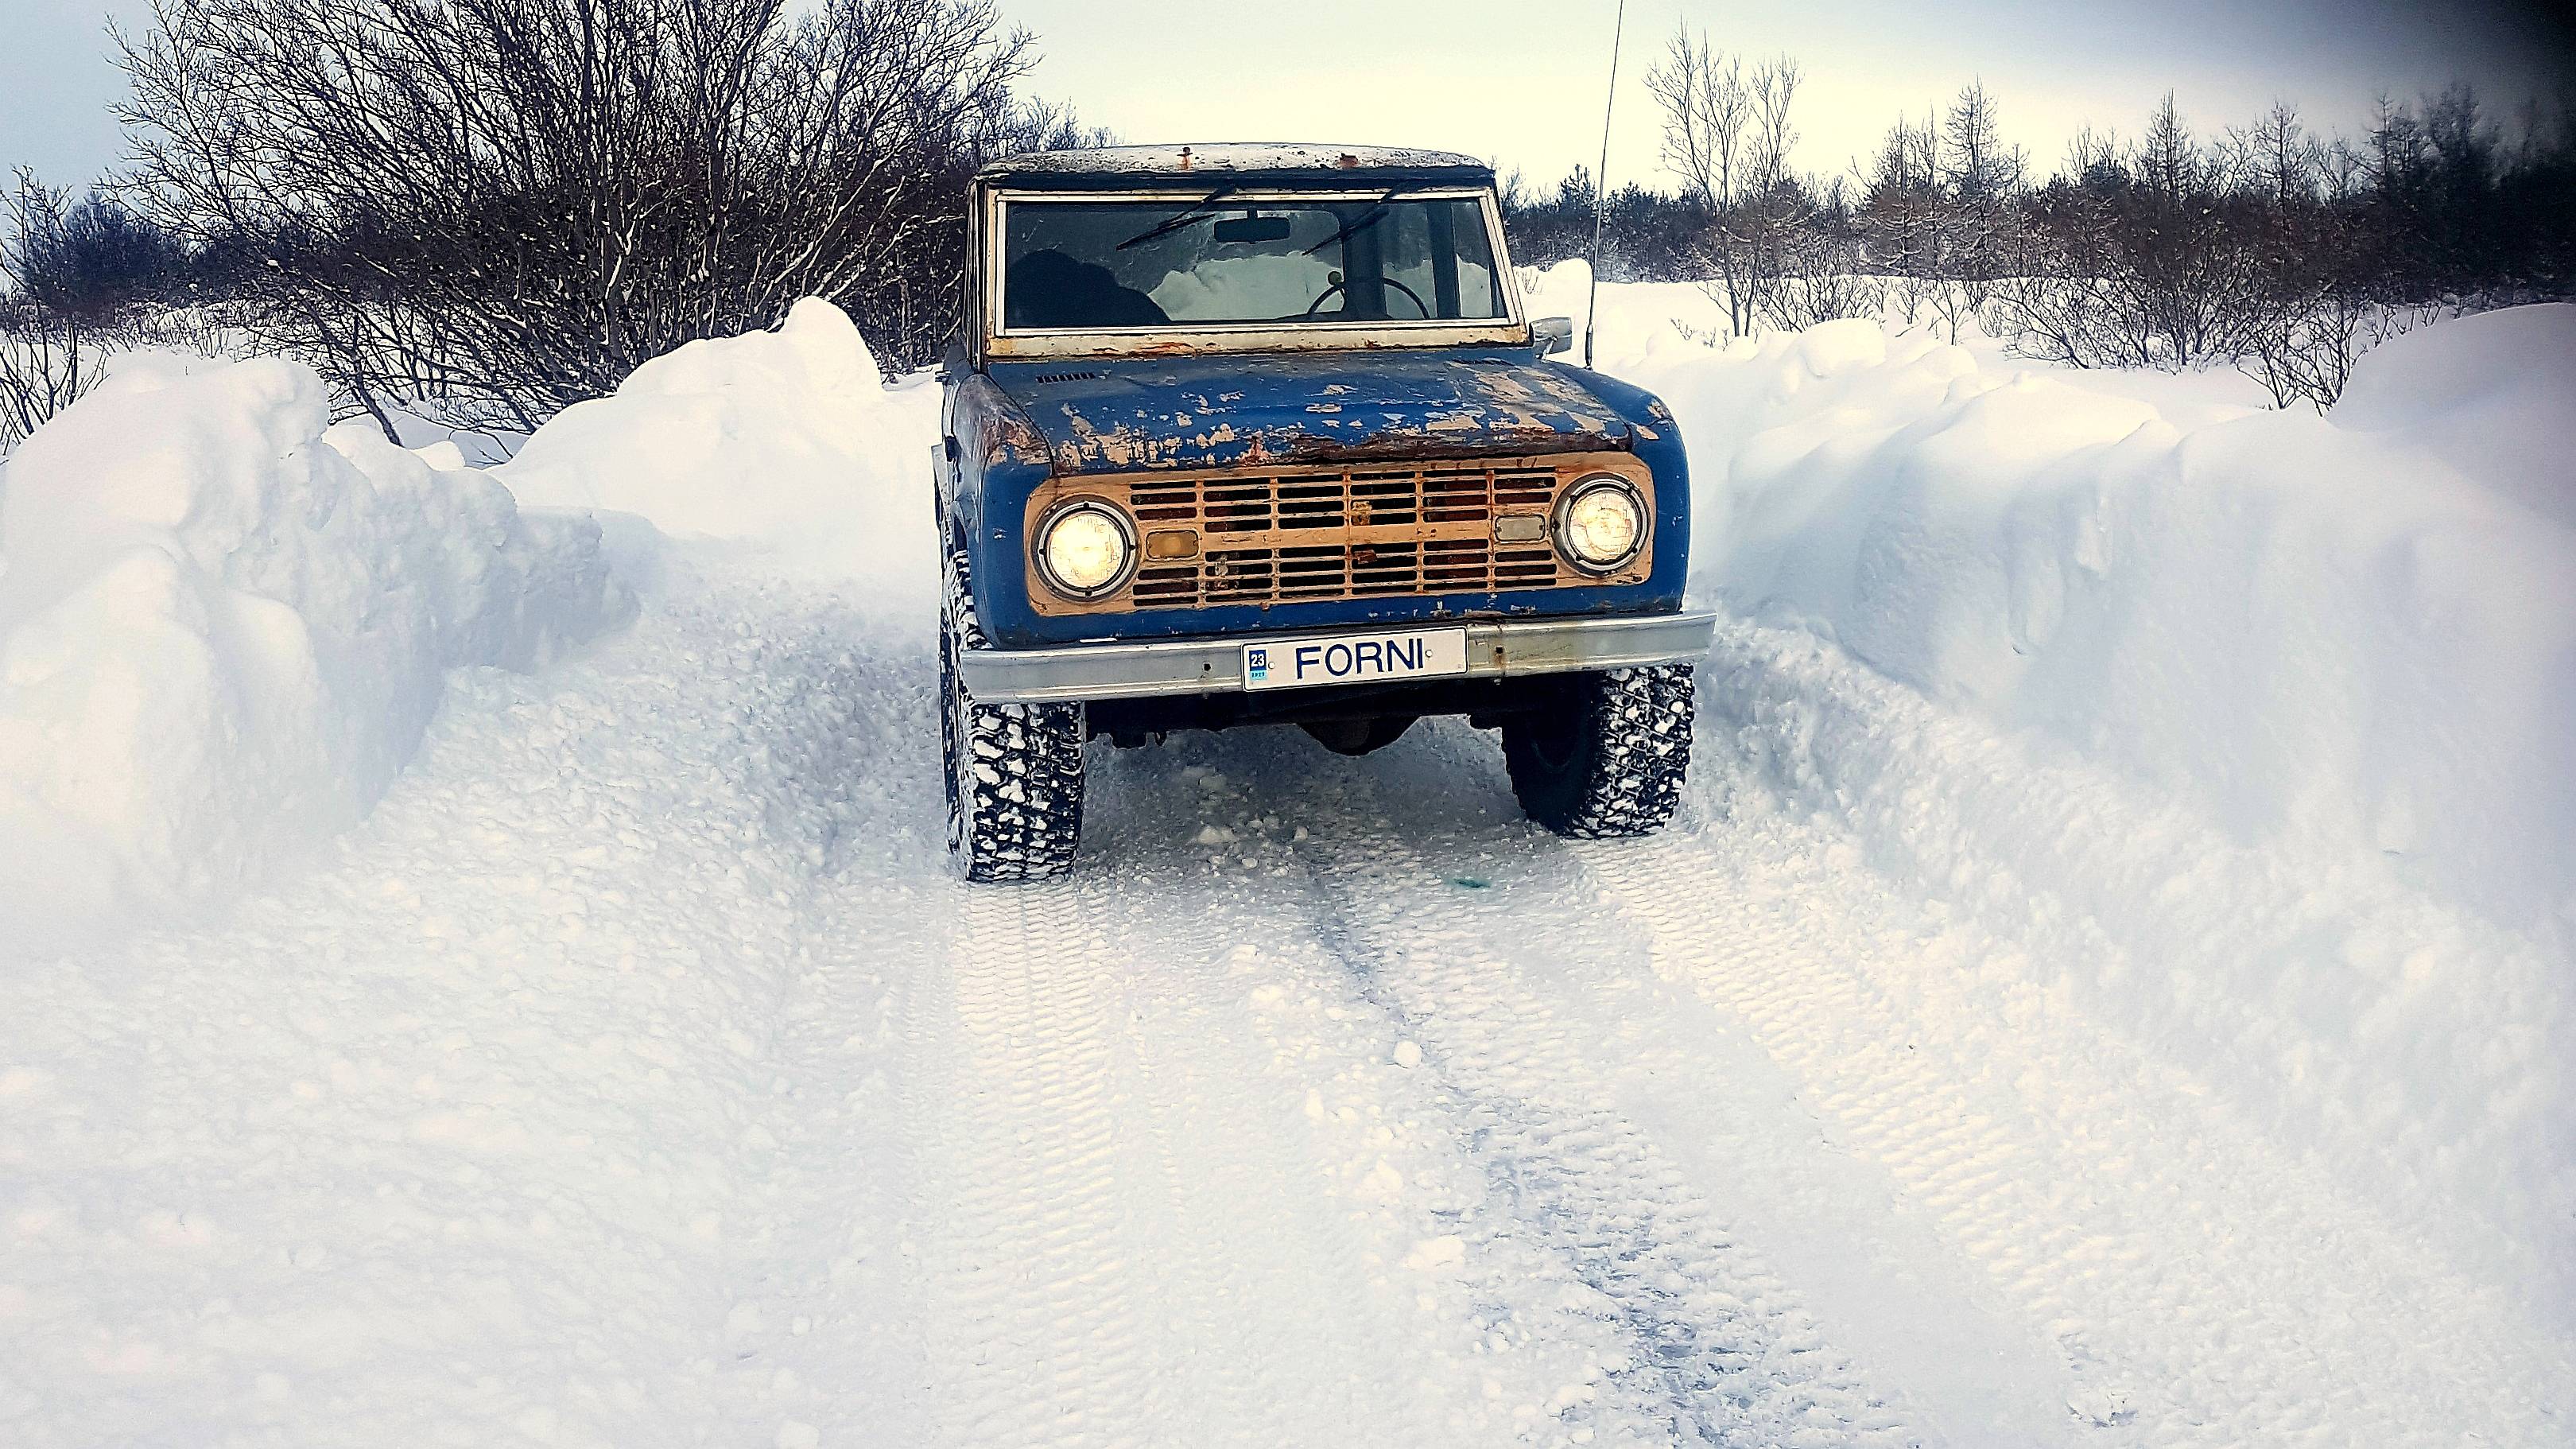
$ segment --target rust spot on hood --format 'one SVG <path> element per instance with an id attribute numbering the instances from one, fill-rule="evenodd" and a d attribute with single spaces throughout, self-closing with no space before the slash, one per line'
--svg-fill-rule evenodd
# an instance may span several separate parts
<path id="1" fill-rule="evenodd" d="M 1633 440 L 1628 424 L 1565 371 L 1499 353 L 1416 352 L 1132 360 L 1106 365 L 1107 377 L 1053 384 L 1029 376 L 1007 383 L 1047 435 L 1057 470 L 1064 474 L 1179 467 L 1412 459 L 1627 449 Z"/>

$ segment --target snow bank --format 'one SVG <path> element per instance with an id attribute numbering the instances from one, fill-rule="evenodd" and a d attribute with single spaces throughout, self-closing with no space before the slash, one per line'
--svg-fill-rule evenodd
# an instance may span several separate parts
<path id="1" fill-rule="evenodd" d="M 498 474 L 523 502 L 640 514 L 665 534 L 753 543 L 802 568 L 855 577 L 913 600 L 935 598 L 935 551 L 925 545 L 931 512 L 928 449 L 938 441 L 939 388 L 922 376 L 889 387 L 856 326 L 833 304 L 808 298 L 774 331 L 693 343 L 639 367 L 611 397 L 576 405 L 545 424 Z"/>
<path id="2" fill-rule="evenodd" d="M 2576 527 L 2576 402 L 2571 402 L 2570 382 L 2576 378 L 2576 307 L 2559 304 L 2509 309 L 2442 323 L 2391 342 L 2361 359 L 2331 420 L 2342 429 L 2368 436 L 2392 449 L 2421 455 L 2564 524 Z"/>
<path id="3" fill-rule="evenodd" d="M 2576 392 L 2576 306 L 2468 318 L 2393 343 L 2363 360 L 2351 404 L 2327 418 L 2292 410 L 2180 429 L 2158 407 L 2026 370 L 1998 372 L 1962 350 L 1845 321 L 1722 356 L 1676 343 L 1645 358 L 1636 375 L 1667 390 L 1705 473 L 1695 557 L 1703 582 L 1739 614 L 1805 622 L 1885 674 L 2007 725 L 2037 728 L 2194 800 L 2242 842 L 2382 851 L 2441 892 L 2517 927 L 2576 915 L 2576 640 L 2576 533 L 2521 500 L 2567 496 L 2576 448 L 2545 457 L 2529 442 L 2569 431 L 2563 398 Z M 2491 359 L 2478 374 L 2454 365 L 2462 352 Z"/>
<path id="4" fill-rule="evenodd" d="M 625 617 L 631 600 L 606 572 L 595 524 L 522 514 L 506 490 L 473 471 L 440 470 L 360 427 L 329 427 L 324 388 L 309 370 L 277 360 L 231 363 L 144 353 L 123 359 L 107 384 L 34 434 L 0 471 L 0 940 L 63 942 L 110 915 L 195 902 L 361 817 L 411 755 L 440 699 L 445 670 L 469 664 L 525 668 Z"/>
<path id="5" fill-rule="evenodd" d="M 1695 588 L 1763 629 L 1721 645 L 1706 698 L 1761 766 L 1739 783 L 1846 819 L 1879 863 L 2056 949 L 2033 954 L 2033 981 L 2179 1059 L 2283 1136 L 2320 1145 L 2353 1177 L 2491 1264 L 2576 1288 L 2576 1091 L 2576 630 L 2575 306 L 2533 307 L 2441 324 L 2374 351 L 2331 417 L 2174 401 L 2193 380 L 2065 374 L 1851 321 L 1713 350 L 1671 327 L 1664 305 L 1604 291 L 1604 367 L 1660 391 L 1675 408 L 1696 467 Z M 1882 684 L 1806 662 L 1819 638 Z M 1539 297 L 1580 302 L 1579 280 L 1548 276 Z M 1886 680 L 1935 708 L 1927 717 L 1887 703 Z"/>

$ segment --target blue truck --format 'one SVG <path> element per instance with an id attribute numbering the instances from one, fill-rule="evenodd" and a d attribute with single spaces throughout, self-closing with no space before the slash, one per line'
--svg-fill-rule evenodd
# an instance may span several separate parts
<path id="1" fill-rule="evenodd" d="M 1661 827 L 1674 811 L 1691 746 L 1693 660 L 1706 652 L 1714 620 L 1683 609 L 1690 499 L 1683 444 L 1667 406 L 1640 388 L 1546 359 L 1570 346 L 1570 322 L 1527 319 L 1507 253 L 1491 168 L 1463 155 L 1381 148 L 1212 144 L 1021 154 L 981 169 L 969 188 L 966 323 L 945 364 L 936 512 L 946 580 L 940 634 L 951 845 L 970 880 L 1036 879 L 1068 870 L 1079 838 L 1087 743 L 1139 746 L 1173 730 L 1298 724 L 1327 749 L 1358 755 L 1391 743 L 1424 716 L 1459 715 L 1500 733 L 1509 778 L 1527 816 L 1566 836 L 1633 836 Z"/>

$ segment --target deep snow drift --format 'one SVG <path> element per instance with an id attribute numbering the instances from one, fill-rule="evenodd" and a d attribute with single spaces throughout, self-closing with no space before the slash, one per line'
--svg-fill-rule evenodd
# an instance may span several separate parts
<path id="1" fill-rule="evenodd" d="M 37 431 L 0 471 L 0 941 L 58 943 L 114 918 L 213 899 L 362 817 L 411 756 L 455 666 L 532 668 L 631 614 L 632 596 L 608 575 L 592 522 L 521 512 L 507 491 L 474 472 L 443 471 L 358 426 L 328 427 L 323 386 L 308 369 L 280 361 L 228 362 L 134 353 L 98 391 Z"/>

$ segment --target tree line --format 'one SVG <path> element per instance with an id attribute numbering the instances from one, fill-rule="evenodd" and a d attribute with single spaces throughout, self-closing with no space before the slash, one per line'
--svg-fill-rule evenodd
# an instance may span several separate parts
<path id="1" fill-rule="evenodd" d="M 1017 150 L 1105 144 L 1108 135 L 1022 93 L 1035 48 L 988 0 L 153 0 L 147 24 L 114 37 L 131 89 L 121 109 L 132 158 L 103 188 L 78 197 L 22 173 L 0 196 L 0 448 L 93 383 L 102 354 L 142 343 L 291 353 L 323 372 L 342 411 L 392 429 L 400 409 L 428 410 L 455 425 L 524 431 L 683 342 L 767 326 L 806 294 L 842 303 L 891 369 L 933 361 L 960 320 L 965 178 L 987 159 Z M 2002 140 L 1998 99 L 1981 85 L 1891 127 L 1875 151 L 1834 176 L 1794 169 L 1800 65 L 1730 54 L 1682 30 L 1645 81 L 1663 117 L 1664 190 L 1629 183 L 1604 202 L 1606 277 L 1702 282 L 1734 334 L 1890 313 L 1956 337 L 1973 324 L 2028 355 L 2078 366 L 2243 366 L 2281 401 L 2331 402 L 2360 352 L 2424 316 L 2567 292 L 2576 273 L 2576 115 L 2535 111 L 2500 126 L 2464 86 L 2417 102 L 2385 102 L 2362 137 L 2318 135 L 2286 104 L 2247 125 L 2199 135 L 2168 97 L 2133 138 L 2088 132 L 2047 175 Z M 1503 204 L 1517 259 L 1545 265 L 1589 250 L 1597 199 L 1581 168 L 1548 192 L 1508 181 Z"/>
<path id="2" fill-rule="evenodd" d="M 2080 367 L 2240 367 L 2264 383 L 2277 403 L 2332 404 L 2358 355 L 2385 337 L 2441 314 L 2567 294 L 2576 283 L 2576 110 L 2530 108 L 2504 126 L 2461 84 L 2414 103 L 2382 98 L 2368 132 L 2356 138 L 2318 133 L 2286 102 L 2246 125 L 2198 134 L 2168 94 L 2133 138 L 2086 131 L 2046 176 L 2002 138 L 1998 97 L 1978 83 L 1918 117 L 1898 117 L 1874 152 L 1832 177 L 1793 170 L 1798 63 L 1730 55 L 1682 30 L 1646 81 L 1664 119 L 1662 163 L 1682 184 L 1668 192 L 1628 184 L 1604 207 L 1605 278 L 1703 282 L 1736 336 L 1849 316 L 1896 316 L 1958 336 L 1971 322 L 2028 356 Z M 1546 195 L 1507 184 L 1505 210 L 1517 260 L 1545 265 L 1587 251 L 1597 188 L 1581 167 Z"/>

